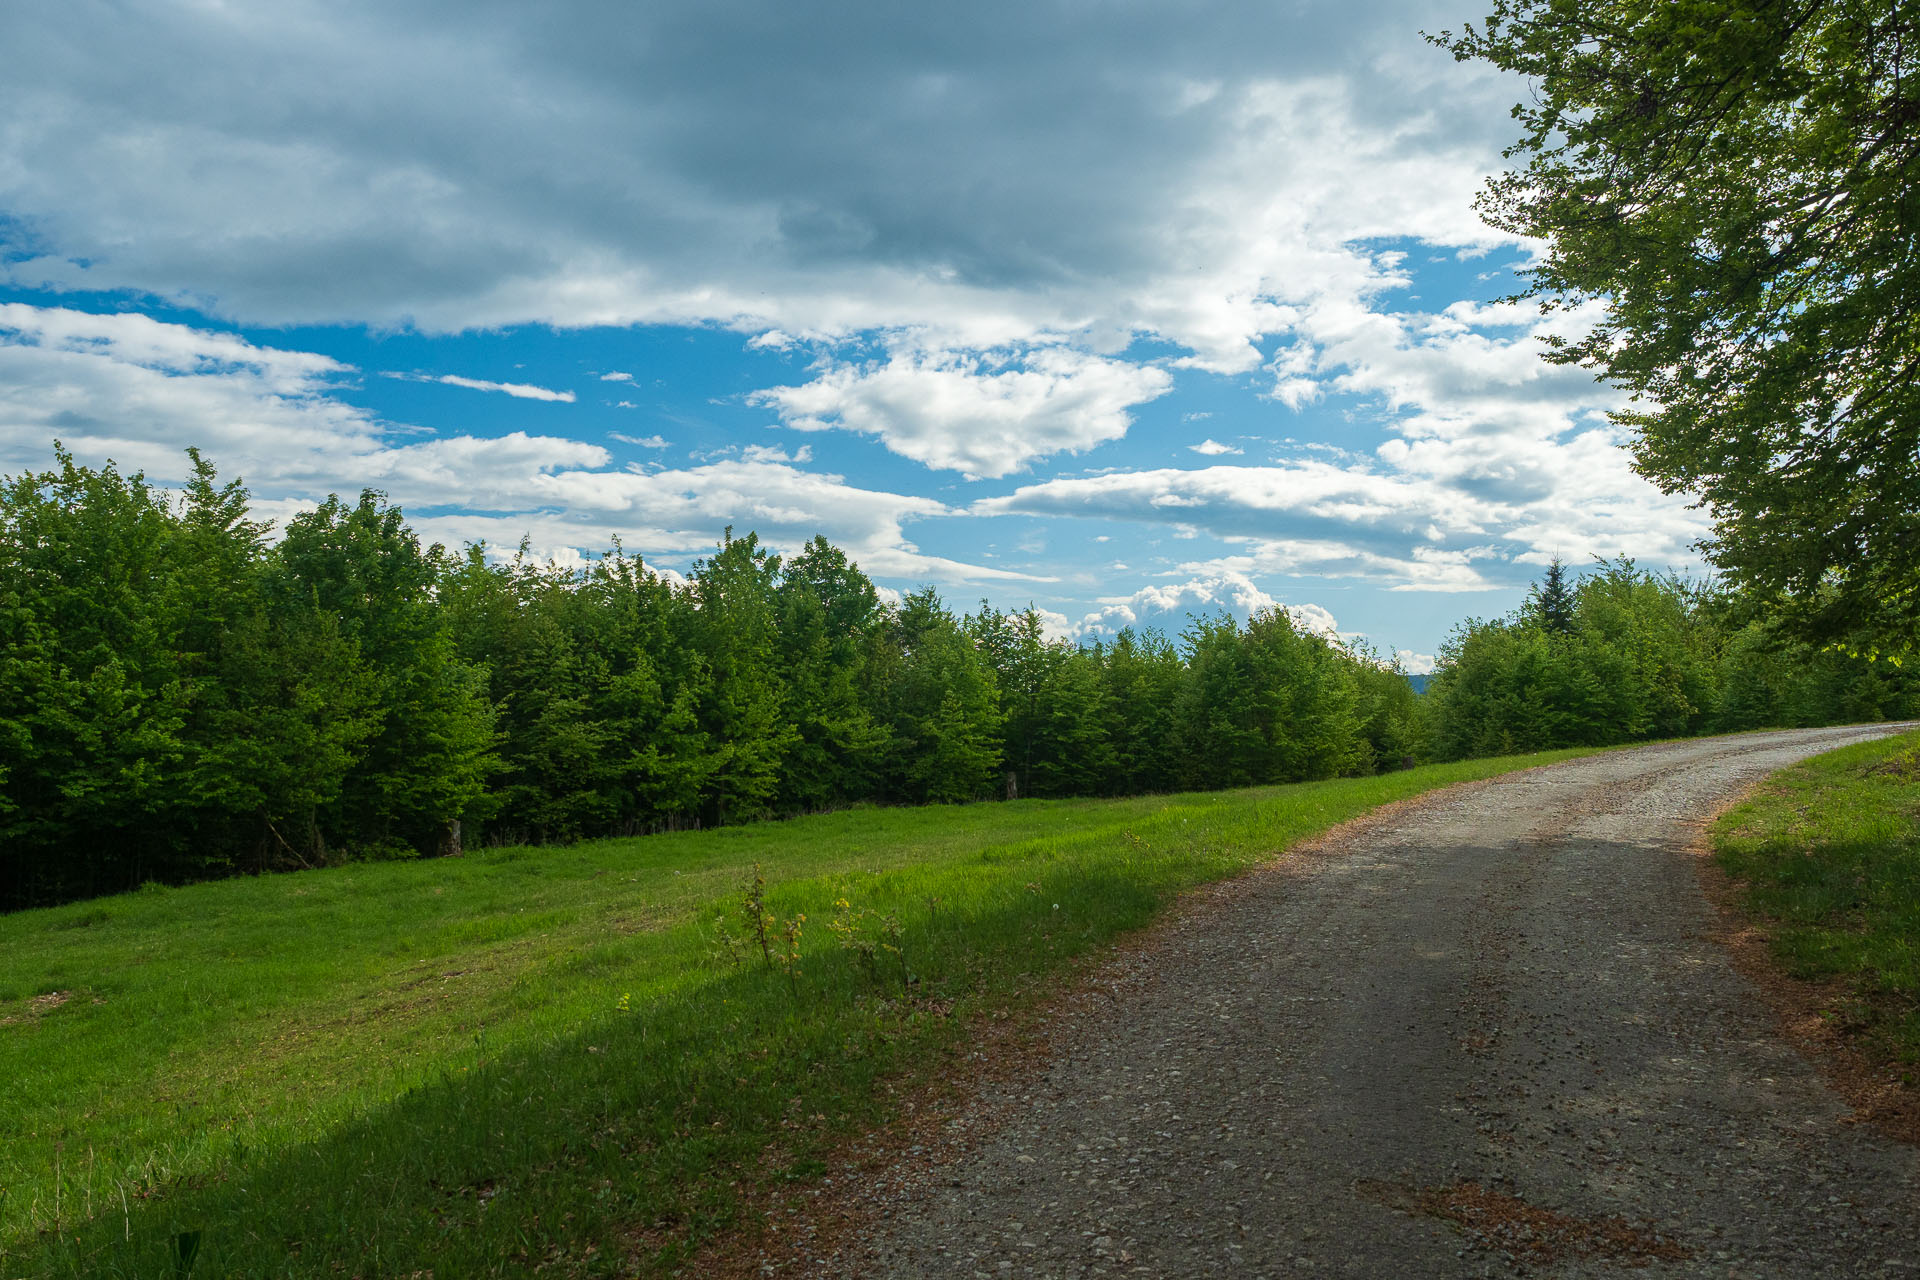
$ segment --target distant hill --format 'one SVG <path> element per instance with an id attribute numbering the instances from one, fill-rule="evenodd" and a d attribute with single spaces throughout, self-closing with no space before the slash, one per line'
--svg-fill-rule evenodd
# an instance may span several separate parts
<path id="1" fill-rule="evenodd" d="M 1431 678 L 1431 674 L 1410 674 L 1405 677 L 1416 693 L 1425 693 Z"/>

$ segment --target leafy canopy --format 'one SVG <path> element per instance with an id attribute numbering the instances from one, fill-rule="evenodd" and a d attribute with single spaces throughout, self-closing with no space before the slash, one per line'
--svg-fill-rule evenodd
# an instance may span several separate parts
<path id="1" fill-rule="evenodd" d="M 1668 492 L 1699 492 L 1715 518 L 1707 551 L 1730 579 L 1785 609 L 1805 636 L 1910 649 L 1920 611 L 1920 252 L 1915 252 L 1920 216 L 1920 7 L 1902 0 L 1497 0 L 1484 25 L 1431 37 L 1461 60 L 1478 59 L 1530 78 L 1534 94 L 1512 112 L 1523 133 L 1506 154 L 1518 167 L 1490 181 L 1479 206 L 1490 225 L 1546 242 L 1525 296 L 1544 298 L 1546 310 L 1601 299 L 1605 317 L 1584 337 L 1551 339 L 1550 359 L 1589 366 L 1633 393 L 1637 468 Z"/>

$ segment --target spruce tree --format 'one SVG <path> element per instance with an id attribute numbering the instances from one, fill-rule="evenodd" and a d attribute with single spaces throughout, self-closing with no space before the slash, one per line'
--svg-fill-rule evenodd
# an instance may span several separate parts
<path id="1" fill-rule="evenodd" d="M 1563 563 L 1556 554 L 1551 561 L 1541 582 L 1534 586 L 1528 599 L 1533 619 L 1540 628 L 1549 634 L 1566 635 L 1574 631 L 1576 624 L 1576 604 L 1574 587 L 1568 580 Z"/>

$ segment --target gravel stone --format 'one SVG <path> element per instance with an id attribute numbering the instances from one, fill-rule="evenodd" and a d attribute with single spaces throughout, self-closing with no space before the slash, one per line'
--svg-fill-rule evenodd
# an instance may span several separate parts
<path id="1" fill-rule="evenodd" d="M 1007 1114 L 990 1135 L 904 1202 L 888 1204 L 867 1237 L 807 1265 L 814 1274 L 868 1277 L 1375 1276 L 1596 1276 L 1839 1277 L 1920 1275 L 1920 1152 L 1863 1126 L 1781 1034 L 1768 1007 L 1716 943 L 1689 849 L 1701 821 L 1767 774 L 1811 754 L 1892 731 L 1877 726 L 1743 735 L 1618 751 L 1435 794 L 1217 892 L 1149 947 L 1121 956 L 1111 1000 L 1083 1002 L 1061 1016 L 1046 1069 L 981 1102 Z"/>

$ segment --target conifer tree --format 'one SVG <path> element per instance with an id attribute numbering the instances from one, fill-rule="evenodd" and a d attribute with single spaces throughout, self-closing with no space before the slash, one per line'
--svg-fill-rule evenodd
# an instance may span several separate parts
<path id="1" fill-rule="evenodd" d="M 486 783 L 494 767 L 494 709 L 486 698 L 485 671 L 460 662 L 435 591 L 445 555 L 440 547 L 423 548 L 398 509 L 370 489 L 351 507 L 333 495 L 316 510 L 294 517 L 276 551 L 276 595 L 290 602 L 309 602 L 335 616 L 377 676 L 376 727 L 331 812 L 328 825 L 364 850 L 389 854 L 458 850 L 463 820 L 486 807 Z"/>
<path id="2" fill-rule="evenodd" d="M 1126 793 L 1168 791 L 1177 785 L 1175 713 L 1186 674 L 1179 654 L 1167 637 L 1154 630 L 1138 633 L 1127 627 L 1101 653 L 1103 680 L 1113 717 L 1109 737 L 1115 753 L 1117 774 L 1113 790 Z"/>
<path id="3" fill-rule="evenodd" d="M 704 784 L 703 815 L 707 822 L 737 821 L 771 813 L 788 753 L 798 736 L 788 714 L 786 682 L 779 668 L 777 589 L 780 561 L 761 547 L 754 533 L 737 539 L 728 527 L 715 553 L 694 566 L 691 601 L 698 607 L 681 616 L 688 626 L 687 639 L 704 661 L 706 684 L 700 703 L 699 721 L 711 744 L 714 760 Z"/>
<path id="4" fill-rule="evenodd" d="M 197 855 L 178 875 L 316 865 L 329 855 L 319 814 L 335 802 L 374 729 L 377 680 L 334 616 L 301 599 L 275 596 L 267 590 L 266 524 L 248 518 L 249 495 L 239 480 L 217 488 L 213 466 L 191 449 L 193 469 L 179 512 L 176 588 L 184 597 L 178 641 L 191 691 L 181 737 L 185 748 L 176 819 Z"/>
<path id="5" fill-rule="evenodd" d="M 1530 590 L 1529 602 L 1533 619 L 1540 628 L 1550 634 L 1561 635 L 1571 634 L 1575 626 L 1575 598 L 1561 559 L 1556 555 L 1552 559 L 1541 582 Z"/>
<path id="6" fill-rule="evenodd" d="M 1175 734 L 1179 754 L 1178 785 L 1205 789 L 1252 785 L 1261 780 L 1267 743 L 1260 721 L 1255 680 L 1235 619 L 1227 615 L 1192 618 L 1183 638 L 1186 671 L 1175 712 Z"/>
<path id="7" fill-rule="evenodd" d="M 1039 796 L 1113 795 L 1123 785 L 1119 772 L 1119 759 L 1111 738 L 1115 712 L 1111 695 L 1107 691 L 1098 657 L 1091 652 L 1062 646 L 1049 667 L 1037 700 L 1043 718 L 1034 732 L 1039 746 L 1029 771 L 1028 794 Z"/>
<path id="8" fill-rule="evenodd" d="M 889 773 L 892 798 L 917 802 L 938 802 L 980 799 L 1002 793 L 1002 717 L 999 691 L 993 669 L 931 587 L 907 595 L 893 619 L 892 638 L 899 655 L 888 690 L 892 750 Z"/>
<path id="9" fill-rule="evenodd" d="M 873 795 L 889 733 L 874 717 L 863 695 L 864 670 L 881 616 L 878 596 L 870 580 L 839 549 L 817 536 L 802 552 L 785 562 L 778 590 L 780 652 L 788 690 L 789 715 L 796 735 L 788 756 L 779 802 L 786 811 L 818 809 Z"/>

